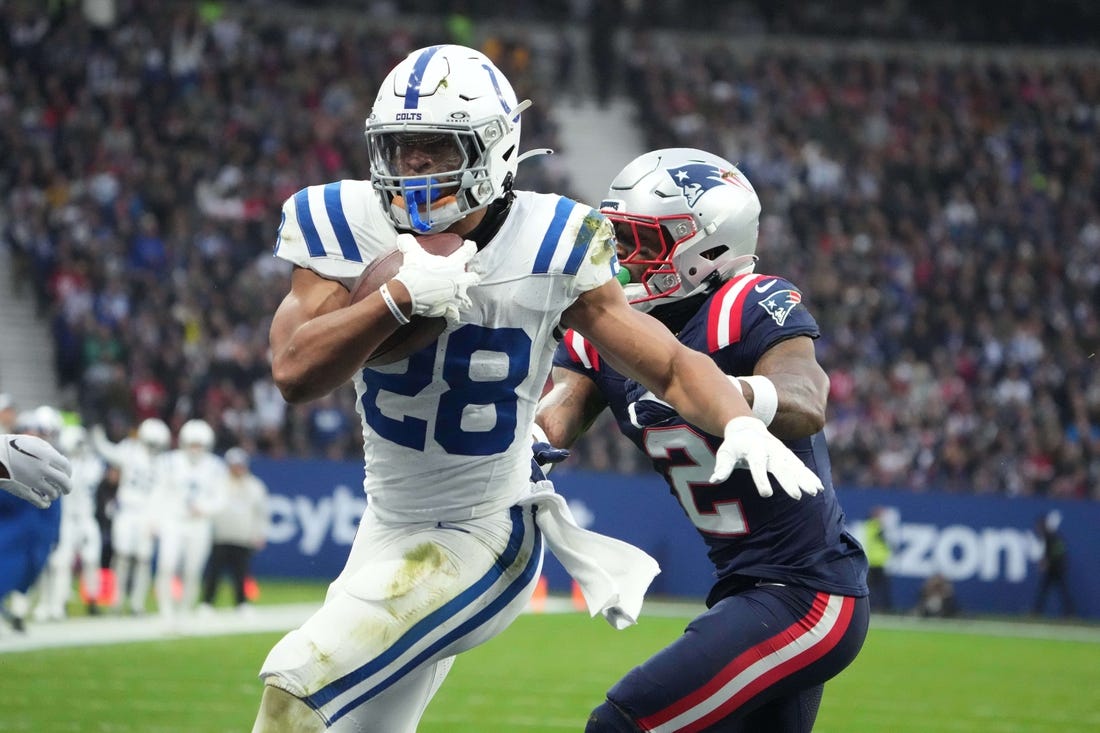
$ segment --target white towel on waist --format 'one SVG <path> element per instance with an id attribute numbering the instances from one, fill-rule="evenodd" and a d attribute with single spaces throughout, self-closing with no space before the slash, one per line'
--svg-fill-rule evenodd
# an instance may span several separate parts
<path id="1" fill-rule="evenodd" d="M 532 493 L 519 503 L 537 507 L 535 518 L 550 550 L 580 587 L 591 615 L 601 614 L 615 629 L 623 629 L 635 623 L 640 613 L 645 593 L 653 579 L 660 571 L 658 563 L 644 551 L 626 542 L 582 528 L 577 524 L 564 498 L 555 492 L 551 481 L 532 483 Z"/>

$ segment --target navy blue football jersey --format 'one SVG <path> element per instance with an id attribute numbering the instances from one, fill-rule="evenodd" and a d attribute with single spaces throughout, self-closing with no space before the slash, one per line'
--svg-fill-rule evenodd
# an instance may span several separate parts
<path id="1" fill-rule="evenodd" d="M 823 433 L 785 443 L 823 480 L 824 492 L 792 500 L 777 484 L 771 498 L 760 497 L 747 470 L 736 469 L 722 485 L 708 484 L 721 439 L 685 422 L 668 406 L 601 360 L 595 348 L 576 332 L 568 331 L 557 351 L 554 364 L 584 374 L 595 382 L 624 434 L 645 452 L 703 538 L 718 578 L 710 603 L 741 583 L 761 579 L 800 585 L 827 592 L 856 596 L 866 596 L 866 558 L 860 545 L 846 529 L 844 516 L 832 484 L 828 450 Z M 735 376 L 750 376 L 757 361 L 769 348 L 786 339 L 798 336 L 818 337 L 817 322 L 803 305 L 800 291 L 782 277 L 748 274 L 730 280 L 708 298 L 677 334 L 681 343 L 709 355 L 725 373 Z"/>

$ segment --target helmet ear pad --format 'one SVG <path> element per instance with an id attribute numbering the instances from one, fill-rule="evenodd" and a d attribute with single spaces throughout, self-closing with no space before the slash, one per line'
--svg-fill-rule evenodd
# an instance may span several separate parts
<path id="1" fill-rule="evenodd" d="M 423 233 L 444 230 L 458 220 L 504 196 L 511 189 L 519 159 L 520 113 L 527 104 L 519 104 L 507 79 L 488 57 L 473 49 L 455 45 L 444 45 L 415 50 L 386 76 L 366 123 L 367 144 L 371 159 L 371 180 L 395 226 Z M 451 138 L 462 161 L 416 170 L 401 158 L 400 139 L 414 135 Z"/>
<path id="2" fill-rule="evenodd" d="M 671 243 L 663 257 L 651 263 L 652 280 L 645 280 L 646 294 L 642 300 L 635 293 L 627 293 L 635 305 L 657 298 L 683 298 L 708 289 L 713 283 L 750 270 L 754 265 L 761 205 L 753 186 L 732 163 L 714 154 L 692 148 L 668 148 L 645 153 L 627 164 L 612 182 L 601 210 L 621 231 L 623 223 L 630 223 L 636 228 L 644 224 L 661 232 L 665 241 Z M 658 278 L 668 274 L 675 275 L 677 288 L 673 289 Z"/>

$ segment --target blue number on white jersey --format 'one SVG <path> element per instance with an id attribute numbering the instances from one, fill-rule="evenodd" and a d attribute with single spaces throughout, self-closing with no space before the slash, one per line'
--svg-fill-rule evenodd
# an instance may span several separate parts
<path id="1" fill-rule="evenodd" d="M 513 440 L 517 426 L 517 389 L 528 375 L 532 342 L 526 332 L 519 328 L 489 328 L 475 324 L 465 324 L 448 336 L 442 371 L 443 379 L 449 387 L 439 398 L 433 438 L 447 453 L 462 455 L 492 455 L 506 450 Z M 434 343 L 407 358 L 407 372 L 394 374 L 365 369 L 362 404 L 366 421 L 381 436 L 397 444 L 417 450 L 424 450 L 427 438 L 427 421 L 407 415 L 398 420 L 384 415 L 377 405 L 378 394 L 383 390 L 409 397 L 415 396 L 431 383 L 437 347 Z M 501 353 L 507 357 L 507 371 L 497 380 L 475 380 L 470 372 L 471 359 L 475 351 Z M 462 428 L 462 420 L 465 408 L 476 405 L 494 405 L 495 422 L 489 431 L 469 431 Z"/>

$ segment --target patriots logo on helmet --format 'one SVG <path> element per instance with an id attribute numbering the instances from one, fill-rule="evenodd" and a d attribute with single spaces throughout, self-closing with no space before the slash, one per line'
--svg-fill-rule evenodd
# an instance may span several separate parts
<path id="1" fill-rule="evenodd" d="M 745 188 L 745 184 L 741 180 L 736 170 L 725 170 L 712 165 L 696 163 L 675 167 L 667 170 L 668 174 L 680 189 L 687 202 L 689 207 L 693 207 L 703 193 L 717 186 L 724 185 L 733 185 Z"/>
<path id="2" fill-rule="evenodd" d="M 759 305 L 764 308 L 781 328 L 790 314 L 801 302 L 802 296 L 798 291 L 789 289 L 774 292 L 767 298 L 759 301 Z"/>

